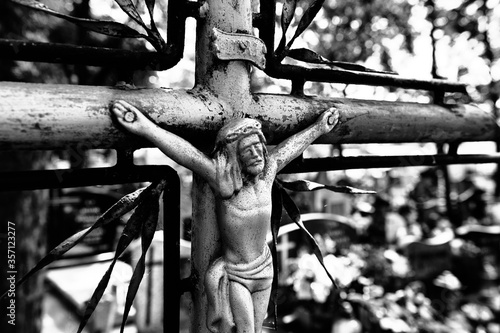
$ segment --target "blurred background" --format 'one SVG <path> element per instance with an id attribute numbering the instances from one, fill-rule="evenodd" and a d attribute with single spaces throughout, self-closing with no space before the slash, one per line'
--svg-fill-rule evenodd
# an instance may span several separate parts
<path id="1" fill-rule="evenodd" d="M 499 288 L 500 246 L 500 207 L 497 164 L 473 164 L 431 168 L 415 166 L 410 157 L 400 168 L 372 168 L 287 175 L 280 176 L 285 180 L 306 179 L 333 185 L 345 185 L 376 191 L 377 195 L 352 195 L 328 192 L 291 193 L 306 223 L 320 245 L 327 266 L 342 286 L 341 290 L 334 290 L 301 235 L 292 227 L 282 227 L 279 250 L 280 274 L 278 332 L 500 332 L 500 292 Z M 371 69 L 398 72 L 402 77 L 423 79 L 442 78 L 467 84 L 468 95 L 456 97 L 458 102 L 474 103 L 497 120 L 500 103 L 500 0 L 327 0 L 310 27 L 295 43 L 314 50 L 327 59 L 361 64 Z M 17 332 L 75 332 L 83 307 L 109 263 L 124 221 L 97 233 L 17 291 Z M 16 256 L 20 274 L 27 271 L 50 249 L 73 233 L 86 227 L 123 195 L 145 185 L 136 183 L 116 186 L 0 193 L 0 222 L 16 221 Z M 125 67 L 99 67 L 1 60 L 0 80 L 4 81 L 113 86 L 119 84 L 132 84 L 138 87 L 189 89 L 194 85 L 194 51 L 196 21 L 187 19 L 185 56 L 174 68 L 161 72 L 132 70 Z M 142 40 L 114 38 L 89 32 L 60 19 L 2 1 L 0 5 L 0 38 L 141 50 L 153 49 Z M 104 167 L 114 165 L 117 158 L 114 150 L 85 150 L 78 146 L 58 151 L 0 151 L 0 171 Z M 129 332 L 158 332 L 169 327 L 162 319 L 162 289 L 162 234 L 160 230 L 154 241 L 145 280 L 126 327 Z M 117 329 L 132 268 L 140 253 L 132 246 L 116 269 L 101 306 L 87 327 L 87 332 L 109 332 Z M 305 93 L 309 95 L 391 101 L 430 102 L 433 98 L 425 91 L 369 86 L 306 82 Z M 156 149 L 140 149 L 133 154 L 135 164 L 166 164 L 175 168 L 181 179 L 181 239 L 184 277 L 189 276 L 190 225 L 191 209 L 190 192 L 192 177 L 190 171 L 178 166 Z M 414 155 L 437 154 L 439 147 L 431 143 L 323 146 L 310 146 L 304 157 L 379 155 Z M 113 0 L 83 0 L 67 1 L 43 0 L 49 8 L 73 16 L 134 24 Z M 290 93 L 290 81 L 273 79 L 254 67 L 252 74 L 253 92 Z M 458 153 L 490 154 L 499 150 L 495 142 L 461 144 Z M 157 1 L 155 17 L 160 33 L 165 34 L 167 1 Z M 189 324 L 189 294 L 181 299 L 181 330 L 187 332 Z M 276 46 L 281 36 L 278 24 L 282 3 L 277 1 Z M 311 1 L 299 1 L 296 14 L 299 18 Z M 146 13 L 143 2 L 137 2 L 141 12 Z M 4 246 L 6 241 L 5 230 L 1 230 Z"/>

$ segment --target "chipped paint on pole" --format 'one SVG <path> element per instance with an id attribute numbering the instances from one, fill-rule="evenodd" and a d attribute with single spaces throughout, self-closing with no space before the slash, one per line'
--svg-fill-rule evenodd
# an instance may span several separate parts
<path id="1" fill-rule="evenodd" d="M 196 68 L 195 79 L 196 87 L 192 90 L 209 90 L 228 106 L 222 111 L 223 119 L 229 119 L 236 116 L 243 116 L 252 103 L 250 88 L 250 64 L 243 60 L 222 60 L 217 57 L 217 49 L 215 31 L 233 34 L 244 34 L 251 35 L 253 30 L 252 23 L 252 5 L 250 0 L 207 0 L 204 6 L 208 8 L 206 16 L 198 22 L 196 48 Z M 204 277 L 209 265 L 220 253 L 220 243 L 215 211 L 215 198 L 208 185 L 195 175 L 193 185 L 192 195 L 193 203 L 192 259 L 192 273 L 197 277 L 193 294 L 193 306 L 191 316 L 191 333 L 208 333 L 207 322 L 207 301 L 204 286 Z"/>
<path id="2" fill-rule="evenodd" d="M 146 111 L 150 117 L 162 127 L 176 133 L 204 150 L 209 150 L 217 132 L 229 116 L 230 104 L 207 89 L 184 90 L 152 89 L 140 89 L 126 90 L 108 87 L 0 82 L 0 150 L 17 149 L 59 149 L 71 146 L 91 148 L 142 148 L 152 144 L 124 132 L 111 121 L 108 110 L 110 102 L 120 99 L 126 100 Z M 272 94 L 254 94 L 243 116 L 261 120 L 269 144 L 276 144 L 310 124 L 320 111 L 334 106 L 342 114 L 338 130 L 319 139 L 319 143 L 388 143 L 429 142 L 442 143 L 476 141 L 494 141 L 497 137 L 497 124 L 491 114 L 473 105 L 443 105 L 333 98 L 324 99 Z"/>
<path id="3" fill-rule="evenodd" d="M 214 28 L 226 33 L 252 35 L 253 30 L 252 23 L 252 8 L 250 0 L 234 0 L 230 1 L 218 0 L 206 0 L 208 9 L 205 17 L 198 21 L 196 48 L 196 68 L 195 79 L 197 88 L 208 89 L 212 91 L 229 104 L 232 110 L 225 110 L 230 117 L 236 114 L 241 114 L 251 101 L 250 88 L 250 65 L 247 61 L 238 60 L 230 61 L 217 59 Z"/>
<path id="4" fill-rule="evenodd" d="M 263 71 L 265 68 L 266 60 L 265 56 L 266 52 L 266 47 L 264 43 L 261 39 L 250 35 L 235 33 L 228 33 L 215 28 L 213 30 L 214 39 L 213 43 L 215 50 L 216 57 L 220 60 L 241 60 L 248 61 Z"/>

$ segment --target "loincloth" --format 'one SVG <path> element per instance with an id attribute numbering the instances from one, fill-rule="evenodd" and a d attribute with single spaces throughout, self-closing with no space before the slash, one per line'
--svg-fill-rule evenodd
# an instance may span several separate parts
<path id="1" fill-rule="evenodd" d="M 267 289 L 271 287 L 273 276 L 272 256 L 269 249 L 266 245 L 263 253 L 256 259 L 249 263 L 241 264 L 237 264 L 226 262 L 226 267 L 225 267 L 229 280 L 239 283 L 246 287 L 251 293 Z"/>
<path id="2" fill-rule="evenodd" d="M 268 246 L 265 246 L 261 255 L 251 262 L 247 263 L 230 263 L 225 257 L 220 257 L 211 264 L 205 276 L 205 290 L 208 302 L 207 317 L 207 325 L 210 331 L 215 333 L 222 332 L 231 332 L 231 328 L 234 327 L 233 315 L 231 311 L 228 288 L 229 281 L 235 282 L 242 285 L 252 293 L 264 290 L 271 288 L 273 277 L 273 268 L 272 257 Z"/>

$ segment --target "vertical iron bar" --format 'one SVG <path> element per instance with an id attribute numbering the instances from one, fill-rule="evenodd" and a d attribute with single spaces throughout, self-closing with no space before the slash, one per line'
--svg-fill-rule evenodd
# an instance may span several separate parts
<path id="1" fill-rule="evenodd" d="M 444 189 L 445 191 L 445 196 L 446 208 L 447 216 L 450 222 L 451 223 L 456 226 L 461 221 L 458 221 L 451 198 L 451 185 L 448 166 L 445 165 L 440 166 L 445 187 Z M 433 92 L 433 103 L 437 105 L 444 105 L 445 90 L 435 89 Z M 438 145 L 438 153 L 444 153 L 443 149 L 443 145 Z M 433 69 L 433 76 L 437 74 L 434 71 L 437 69 Z M 450 147 L 447 153 L 450 153 Z"/>
<path id="2" fill-rule="evenodd" d="M 266 60 L 267 66 L 273 66 L 275 62 L 274 55 L 274 46 L 275 26 L 276 1 L 262 0 L 260 2 L 260 14 L 261 18 L 259 22 L 260 23 L 259 30 L 259 38 L 263 40 L 265 44 L 267 49 Z"/>
<path id="3" fill-rule="evenodd" d="M 186 21 L 187 1 L 181 1 L 168 1 L 168 10 L 167 33 L 167 39 L 168 51 L 166 54 L 165 58 L 172 58 L 175 64 L 183 57 L 184 48 L 185 44 L 185 29 Z"/>
<path id="4" fill-rule="evenodd" d="M 168 327 L 168 332 L 179 332 L 180 302 L 180 293 L 177 292 L 181 289 L 180 280 L 180 180 L 176 172 L 170 172 L 168 182 L 163 193 L 163 218 L 164 250 L 163 271 L 164 280 L 163 295 L 164 302 L 163 313 L 163 332 L 166 332 L 165 327 Z M 172 309 L 177 309 L 177 311 L 167 311 Z"/>

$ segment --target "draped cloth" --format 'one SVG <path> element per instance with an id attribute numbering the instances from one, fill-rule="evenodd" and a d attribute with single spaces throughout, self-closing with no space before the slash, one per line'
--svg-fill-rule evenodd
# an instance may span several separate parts
<path id="1" fill-rule="evenodd" d="M 230 304 L 230 297 L 228 287 L 230 281 L 239 283 L 247 288 L 251 293 L 267 289 L 271 287 L 273 279 L 273 266 L 271 252 L 266 244 L 261 255 L 251 262 L 247 263 L 231 263 L 225 257 L 220 257 L 213 262 L 207 271 L 205 278 L 205 289 L 208 301 L 207 318 L 207 326 L 211 332 L 218 333 L 223 333 L 232 332 L 235 327 Z"/>

